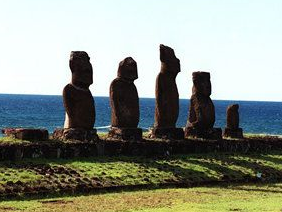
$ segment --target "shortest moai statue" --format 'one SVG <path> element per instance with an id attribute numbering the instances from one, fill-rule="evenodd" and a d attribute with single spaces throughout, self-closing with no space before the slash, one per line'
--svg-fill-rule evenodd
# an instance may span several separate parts
<path id="1" fill-rule="evenodd" d="M 239 138 L 243 138 L 243 132 L 242 128 L 239 128 L 239 111 L 238 113 L 239 106 L 238 104 L 235 104 L 228 106 L 226 113 L 227 117 L 227 125 L 225 129 L 224 130 L 223 135 L 224 137 Z"/>
<path id="2" fill-rule="evenodd" d="M 176 57 L 173 49 L 167 46 L 160 44 L 160 53 L 161 69 L 156 79 L 155 94 L 156 98 L 155 113 L 155 121 L 154 126 L 151 130 L 150 135 L 151 138 L 177 139 L 184 139 L 184 133 L 182 128 L 176 128 L 176 123 L 178 118 L 179 112 L 179 96 L 176 81 L 176 77 L 180 70 L 180 60 Z"/>
<path id="3" fill-rule="evenodd" d="M 139 118 L 139 99 L 137 90 L 134 84 L 134 80 L 138 78 L 137 68 L 137 64 L 133 58 L 128 57 L 119 63 L 117 77 L 112 82 L 110 86 L 110 94 L 111 116 L 111 127 L 108 136 L 112 138 L 135 141 L 142 140 L 142 129 L 138 128 Z"/>
<path id="4" fill-rule="evenodd" d="M 221 128 L 214 128 L 215 118 L 215 110 L 214 105 L 210 97 L 211 93 L 210 73 L 206 72 L 192 72 L 193 81 L 192 96 L 191 95 L 190 103 L 189 116 L 187 124 L 185 128 L 185 137 L 189 137 L 209 139 L 222 139 L 222 132 Z"/>
<path id="5" fill-rule="evenodd" d="M 63 92 L 63 99 L 64 105 L 66 112 L 65 116 L 64 129 L 56 129 L 53 134 L 53 138 L 63 140 L 75 140 L 91 142 L 98 140 L 97 132 L 94 128 L 95 118 L 95 107 L 94 100 L 89 87 L 93 82 L 93 73 L 92 66 L 90 62 L 90 58 L 86 52 L 82 51 L 72 51 L 70 57 L 69 64 L 72 74 L 72 78 L 71 82 L 64 87 Z"/>

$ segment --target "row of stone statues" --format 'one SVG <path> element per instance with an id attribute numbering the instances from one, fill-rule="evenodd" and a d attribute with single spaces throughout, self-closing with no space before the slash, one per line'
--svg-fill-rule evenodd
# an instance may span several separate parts
<path id="1" fill-rule="evenodd" d="M 155 95 L 156 99 L 155 110 L 155 122 L 153 127 L 150 132 L 150 137 L 158 138 L 182 139 L 185 137 L 190 137 L 214 139 L 220 139 L 222 135 L 221 128 L 214 128 L 215 116 L 215 111 L 213 103 L 210 97 L 211 93 L 211 89 L 210 74 L 206 72 L 195 72 L 192 74 L 193 78 L 193 86 L 189 112 L 189 116 L 185 130 L 176 127 L 179 111 L 179 95 L 175 79 L 180 70 L 180 60 L 176 57 L 173 49 L 164 45 L 160 45 L 160 52 L 161 70 L 157 77 L 156 82 Z M 89 57 L 87 53 L 82 51 L 75 51 L 71 53 L 69 64 L 72 74 L 72 78 L 71 83 L 65 86 L 63 93 L 64 106 L 66 110 L 66 116 L 64 125 L 64 129 L 59 129 L 54 132 L 54 137 L 60 139 L 71 139 L 87 141 L 91 141 L 97 140 L 98 136 L 94 128 L 95 116 L 95 107 L 94 100 L 88 87 L 93 83 L 93 72 Z M 139 99 L 137 90 L 134 81 L 138 78 L 137 65 L 133 58 L 129 57 L 121 61 L 118 68 L 117 78 L 113 80 L 110 86 L 111 126 L 109 133 L 109 137 L 130 140 L 138 140 L 142 139 L 142 129 L 138 128 L 139 118 Z M 231 105 L 227 111 L 227 126 L 224 132 L 224 136 L 238 137 L 242 137 L 242 130 L 239 125 L 238 105 Z"/>

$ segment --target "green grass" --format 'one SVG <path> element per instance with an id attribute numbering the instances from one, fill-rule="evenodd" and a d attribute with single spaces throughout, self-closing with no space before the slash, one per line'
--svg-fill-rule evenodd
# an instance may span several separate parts
<path id="1" fill-rule="evenodd" d="M 18 162 L 5 161 L 0 163 L 0 194 L 15 193 L 24 193 L 37 192 L 43 190 L 51 192 L 66 190 L 74 190 L 82 186 L 93 189 L 93 188 L 119 186 L 143 185 L 156 187 L 161 184 L 177 184 L 181 183 L 192 184 L 210 181 L 216 181 L 220 182 L 225 181 L 246 181 L 252 179 L 257 179 L 257 174 L 262 173 L 260 181 L 276 181 L 282 179 L 282 150 L 268 154 L 238 154 L 226 153 L 204 154 L 175 155 L 163 158 L 157 157 L 153 158 L 141 157 L 129 157 L 125 156 L 82 158 L 70 159 L 28 159 Z"/>
<path id="2" fill-rule="evenodd" d="M 40 197 L 36 199 L 27 198 L 22 200 L 9 200 L 0 202 L 0 211 L 23 211 L 27 212 L 31 211 L 38 212 L 50 211 L 63 212 L 67 211 L 70 212 L 84 211 L 101 212 L 108 212 L 112 211 L 119 212 L 180 212 L 187 211 L 191 212 L 206 211 L 212 211 L 216 212 L 231 211 L 258 212 L 256 211 L 275 212 L 273 211 L 281 212 L 282 208 L 281 202 L 282 200 L 282 184 L 278 184 L 240 185 L 239 184 L 230 186 L 226 185 L 223 187 L 204 187 L 173 189 L 163 189 L 110 193 L 105 193 L 82 196 L 44 197 Z"/>
<path id="3" fill-rule="evenodd" d="M 244 133 L 244 137 L 247 138 L 263 138 L 272 137 L 276 137 L 280 139 L 282 138 L 282 135 L 274 134 L 260 134 L 248 133 Z"/>
<path id="4" fill-rule="evenodd" d="M 0 144 L 25 144 L 30 143 L 30 141 L 17 139 L 9 136 L 7 137 L 0 137 Z"/>

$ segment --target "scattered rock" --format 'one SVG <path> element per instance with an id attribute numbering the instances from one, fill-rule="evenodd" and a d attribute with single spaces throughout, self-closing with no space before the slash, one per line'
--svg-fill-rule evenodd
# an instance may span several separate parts
<path id="1" fill-rule="evenodd" d="M 49 140 L 49 134 L 47 130 L 45 129 L 40 129 L 22 128 L 4 128 L 6 129 L 2 129 L 2 133 L 6 135 L 6 136 L 10 136 L 17 139 L 26 140 L 30 140 L 35 141 L 33 140 L 40 141 Z"/>

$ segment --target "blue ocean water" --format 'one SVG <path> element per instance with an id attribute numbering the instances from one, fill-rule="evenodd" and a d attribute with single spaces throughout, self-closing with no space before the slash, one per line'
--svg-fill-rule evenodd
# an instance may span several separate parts
<path id="1" fill-rule="evenodd" d="M 55 128 L 62 127 L 64 122 L 64 109 L 63 107 L 62 96 L 34 95 L 22 95 L 0 94 L 0 128 L 13 127 L 24 127 L 45 128 L 52 132 Z M 226 109 L 228 105 L 236 103 L 240 105 L 239 114 L 240 112 L 240 125 L 244 130 L 244 132 L 253 133 L 280 134 L 282 135 L 282 102 L 268 102 L 246 101 L 228 101 L 216 100 L 214 101 L 216 112 L 216 121 L 215 126 L 224 128 L 226 124 Z M 101 131 L 107 131 L 108 127 L 110 124 L 110 114 L 109 97 L 95 97 L 96 113 L 96 118 L 95 127 Z M 146 129 L 153 126 L 154 120 L 154 115 L 155 99 L 151 98 L 140 98 L 140 118 L 139 127 Z M 177 125 L 180 127 L 184 127 L 187 121 L 189 104 L 189 100 L 180 99 L 180 110 Z"/>

